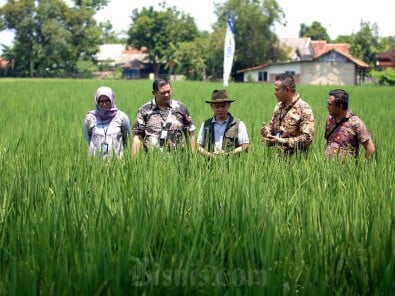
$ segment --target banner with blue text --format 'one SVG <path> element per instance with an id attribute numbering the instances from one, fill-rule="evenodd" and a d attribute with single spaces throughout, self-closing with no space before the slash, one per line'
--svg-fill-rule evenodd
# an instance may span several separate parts
<path id="1" fill-rule="evenodd" d="M 228 12 L 227 25 L 224 47 L 224 62 L 223 69 L 224 67 L 223 74 L 223 83 L 224 87 L 228 87 L 228 82 L 232 67 L 235 49 L 235 38 L 233 22 L 232 17 L 230 12 Z"/>

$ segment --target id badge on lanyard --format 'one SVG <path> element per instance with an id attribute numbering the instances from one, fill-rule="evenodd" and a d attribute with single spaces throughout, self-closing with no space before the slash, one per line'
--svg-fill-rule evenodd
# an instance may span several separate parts
<path id="1" fill-rule="evenodd" d="M 166 130 L 162 130 L 160 135 L 160 139 L 166 139 L 167 137 L 168 131 Z"/>
<path id="2" fill-rule="evenodd" d="M 101 152 L 104 154 L 108 154 L 108 150 L 109 146 L 108 143 L 104 142 L 102 142 L 101 145 Z"/>

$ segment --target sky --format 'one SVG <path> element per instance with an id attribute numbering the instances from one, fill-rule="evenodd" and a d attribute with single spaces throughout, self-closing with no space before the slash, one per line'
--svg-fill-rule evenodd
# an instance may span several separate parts
<path id="1" fill-rule="evenodd" d="M 379 36 L 395 36 L 395 19 L 393 16 L 395 9 L 395 0 L 330 0 L 326 1 L 318 0 L 277 0 L 278 4 L 283 10 L 285 14 L 286 26 L 275 26 L 275 32 L 278 37 L 297 37 L 301 22 L 309 26 L 315 21 L 320 22 L 327 31 L 331 39 L 335 39 L 338 35 L 350 35 L 359 31 L 361 21 L 373 23 L 377 23 L 379 30 Z M 143 6 L 147 7 L 152 6 L 159 11 L 159 4 L 165 0 L 110 0 L 106 8 L 96 14 L 96 19 L 101 22 L 110 21 L 115 32 L 126 31 L 131 24 L 130 16 L 134 8 L 140 10 Z M 211 31 L 211 25 L 216 21 L 216 17 L 214 13 L 214 2 L 219 3 L 223 3 L 227 0 L 166 0 L 167 6 L 171 7 L 175 6 L 178 10 L 189 14 L 194 17 L 197 25 L 200 30 L 204 30 Z M 8 31 L 0 32 L 0 44 L 12 45 L 13 32 Z M 0 0 L 0 6 L 5 4 L 7 0 Z M 0 54 L 2 50 L 2 46 L 0 46 Z M 237 24 L 235 26 L 237 30 Z"/>

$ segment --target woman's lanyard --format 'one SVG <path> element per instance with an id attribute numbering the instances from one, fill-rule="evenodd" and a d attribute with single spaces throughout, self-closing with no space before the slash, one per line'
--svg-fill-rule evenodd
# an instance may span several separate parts
<path id="1" fill-rule="evenodd" d="M 108 127 L 107 125 L 107 128 L 103 128 L 104 130 L 104 141 L 106 141 L 106 138 L 109 125 Z"/>
<path id="2" fill-rule="evenodd" d="M 103 128 L 104 134 L 104 139 L 100 146 L 100 149 L 102 153 L 107 154 L 108 154 L 109 150 L 109 146 L 106 140 L 107 132 L 110 125 L 112 121 L 112 118 L 110 122 L 109 122 L 107 127 L 105 129 L 105 123 L 104 125 L 102 121 Z"/>
<path id="3" fill-rule="evenodd" d="M 104 142 L 106 142 L 107 132 L 109 128 L 112 121 L 112 119 L 111 119 L 107 126 L 108 127 L 104 127 L 107 125 L 102 121 L 101 122 L 99 125 L 101 125 L 103 129 L 104 133 Z"/>

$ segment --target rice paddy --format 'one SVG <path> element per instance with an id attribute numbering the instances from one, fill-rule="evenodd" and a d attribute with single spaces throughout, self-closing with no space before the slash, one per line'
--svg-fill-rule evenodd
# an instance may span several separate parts
<path id="1" fill-rule="evenodd" d="M 308 158 L 280 159 L 272 150 L 260 144 L 260 124 L 269 121 L 276 101 L 272 84 L 230 84 L 226 91 L 234 100 L 230 112 L 245 122 L 250 136 L 250 152 L 235 158 L 207 160 L 197 154 L 185 152 L 165 155 L 159 153 L 141 154 L 136 159 L 126 152 L 123 160 L 105 161 L 89 158 L 83 137 L 82 124 L 86 112 L 94 108 L 94 92 L 101 85 L 111 86 L 117 95 L 117 107 L 128 115 L 132 123 L 138 107 L 151 99 L 152 81 L 41 80 L 1 79 L 0 86 L 2 113 L 0 123 L 0 295 L 105 295 L 175 295 L 391 295 L 395 288 L 395 224 L 393 140 L 395 89 L 390 87 L 354 86 L 343 87 L 350 93 L 350 108 L 365 121 L 378 151 L 372 161 L 366 161 L 362 155 L 358 160 L 328 161 L 323 158 L 327 92 L 333 86 L 297 86 L 299 94 L 312 106 L 316 119 L 316 132 Z M 209 106 L 203 102 L 210 98 L 212 90 L 222 88 L 221 83 L 187 82 L 173 82 L 173 96 L 187 105 L 197 129 L 204 120 L 212 115 Z"/>

